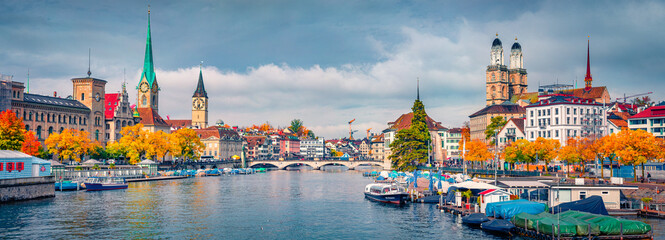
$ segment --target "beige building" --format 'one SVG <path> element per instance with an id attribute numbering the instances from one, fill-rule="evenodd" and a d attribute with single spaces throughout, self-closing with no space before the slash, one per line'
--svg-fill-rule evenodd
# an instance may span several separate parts
<path id="1" fill-rule="evenodd" d="M 562 203 L 564 203 L 581 200 L 591 196 L 601 196 L 607 209 L 620 209 L 620 202 L 621 190 L 637 190 L 638 186 L 612 185 L 598 185 L 594 186 L 574 185 L 558 186 L 560 185 L 552 185 L 550 191 L 549 202 L 549 206 L 556 206 Z"/>
<path id="2" fill-rule="evenodd" d="M 122 136 L 120 133 L 123 127 L 132 126 L 141 120 L 137 117 L 134 117 L 134 112 L 130 106 L 128 93 L 127 93 L 125 84 L 123 82 L 122 88 L 122 92 L 118 93 L 105 94 L 105 138 L 108 143 L 118 141 Z"/>
<path id="3" fill-rule="evenodd" d="M 473 114 L 469 116 L 470 118 L 470 137 L 472 141 L 478 139 L 486 143 L 487 143 L 485 131 L 490 123 L 492 118 L 500 116 L 507 120 L 514 118 L 525 118 L 525 108 L 515 104 L 504 103 L 499 105 L 492 105 L 488 106 Z"/>
<path id="4" fill-rule="evenodd" d="M 384 144 L 384 134 L 379 134 L 381 135 L 374 136 L 372 139 L 371 143 L 370 158 L 374 160 L 382 160 L 387 158 L 384 153 L 385 149 Z"/>
<path id="5" fill-rule="evenodd" d="M 230 158 L 235 155 L 241 156 L 243 150 L 244 138 L 232 129 L 226 128 L 219 126 L 212 126 L 204 129 L 193 129 L 198 135 L 205 146 L 204 151 L 200 156 L 210 156 L 215 159 L 224 160 L 232 159 Z"/>
<path id="6" fill-rule="evenodd" d="M 504 65 L 503 50 L 502 43 L 499 39 L 497 33 L 497 37 L 493 40 L 490 56 L 490 65 L 488 65 L 486 72 L 486 106 L 498 104 L 509 101 L 516 95 L 527 92 L 527 73 L 523 66 L 523 57 L 521 45 L 517 41 L 511 46 L 510 65 L 508 66 Z"/>

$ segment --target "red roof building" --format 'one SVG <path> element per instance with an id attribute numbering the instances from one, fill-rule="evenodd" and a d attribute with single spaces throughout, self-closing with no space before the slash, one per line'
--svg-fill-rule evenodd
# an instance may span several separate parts
<path id="1" fill-rule="evenodd" d="M 628 123 L 628 127 L 633 130 L 641 129 L 650 133 L 657 137 L 661 138 L 665 138 L 665 106 L 654 106 L 647 109 L 629 118 Z"/>

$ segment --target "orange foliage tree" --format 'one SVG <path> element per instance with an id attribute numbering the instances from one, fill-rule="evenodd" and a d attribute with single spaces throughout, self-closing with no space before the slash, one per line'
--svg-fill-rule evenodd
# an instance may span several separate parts
<path id="1" fill-rule="evenodd" d="M 184 160 L 189 159 L 198 159 L 204 149 L 204 146 L 199 137 L 194 130 L 190 129 L 181 129 L 172 133 L 171 134 L 169 140 L 170 140 L 172 152 L 174 157 L 178 157 Z"/>
<path id="2" fill-rule="evenodd" d="M 618 142 L 623 147 L 617 150 L 616 154 L 624 165 L 633 165 L 634 180 L 637 181 L 636 166 L 641 164 L 642 168 L 642 175 L 644 178 L 644 164 L 648 161 L 658 159 L 663 157 L 663 153 L 656 138 L 652 134 L 640 129 L 634 130 L 624 129 L 617 134 Z"/>
<path id="3" fill-rule="evenodd" d="M 17 151 L 21 150 L 22 146 L 25 136 L 25 126 L 20 118 L 18 118 L 14 112 L 10 110 L 0 112 L 0 150 L 13 150 Z"/>
<path id="4" fill-rule="evenodd" d="M 92 142 L 88 136 L 88 132 L 74 129 L 66 129 L 60 133 L 53 133 L 45 140 L 49 153 L 57 155 L 60 160 L 70 159 L 79 162 L 81 161 L 81 156 L 89 153 L 93 148 Z"/>
<path id="5" fill-rule="evenodd" d="M 557 157 L 557 152 L 560 147 L 559 141 L 555 139 L 549 139 L 538 137 L 535 141 L 528 145 L 525 152 L 527 156 L 531 159 L 532 162 L 536 162 L 542 160 L 546 162 L 545 172 L 548 171 L 547 167 L 552 160 Z"/>
<path id="6" fill-rule="evenodd" d="M 41 145 L 37 139 L 34 132 L 30 131 L 26 131 L 24 134 L 24 140 L 22 144 L 21 151 L 29 155 L 33 156 L 37 156 L 40 154 L 39 149 Z"/>
<path id="7" fill-rule="evenodd" d="M 487 145 L 479 140 L 473 140 L 473 141 L 466 143 L 466 148 L 468 151 L 465 155 L 466 160 L 471 161 L 472 165 L 472 170 L 474 167 L 474 163 L 477 162 L 484 162 L 493 157 L 493 156 L 489 151 Z"/>
<path id="8" fill-rule="evenodd" d="M 566 146 L 562 147 L 558 152 L 558 156 L 560 160 L 564 161 L 568 165 L 580 164 L 582 168 L 584 168 L 583 163 L 584 165 L 584 150 L 585 144 L 583 139 L 575 138 L 569 138 L 566 142 Z M 569 172 L 570 171 L 566 171 L 567 177 Z"/>
<path id="9" fill-rule="evenodd" d="M 503 153 L 502 153 L 505 161 L 511 164 L 511 169 L 514 169 L 516 163 L 527 163 L 527 172 L 529 168 L 529 163 L 532 163 L 531 158 L 527 154 L 527 150 L 532 143 L 525 139 L 518 139 L 518 140 L 505 147 Z"/>

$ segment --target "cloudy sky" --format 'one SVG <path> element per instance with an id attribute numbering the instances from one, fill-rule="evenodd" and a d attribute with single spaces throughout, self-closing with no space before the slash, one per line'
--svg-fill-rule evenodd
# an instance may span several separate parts
<path id="1" fill-rule="evenodd" d="M 591 65 L 595 86 L 608 86 L 612 97 L 653 91 L 652 100 L 664 101 L 665 73 L 665 3 L 661 1 L 393 1 L 250 1 L 231 1 L 0 1 L 0 73 L 11 75 L 18 81 L 26 81 L 29 68 L 31 93 L 69 95 L 72 90 L 70 78 L 85 76 L 88 66 L 88 48 L 92 49 L 92 76 L 107 80 L 106 93 L 118 92 L 125 75 L 134 103 L 143 61 L 147 24 L 147 4 L 151 5 L 151 17 L 154 58 L 158 81 L 161 87 L 160 114 L 175 119 L 191 118 L 191 96 L 198 80 L 199 63 L 203 61 L 203 74 L 210 101 L 210 123 L 220 119 L 230 125 L 245 126 L 269 122 L 275 126 L 287 126 L 292 119 L 299 118 L 318 135 L 328 138 L 348 136 L 348 121 L 355 118 L 356 137 L 363 136 L 366 129 L 379 132 L 400 115 L 409 112 L 416 94 L 416 78 L 420 79 L 421 97 L 430 116 L 445 126 L 456 127 L 468 120 L 468 115 L 484 107 L 485 77 L 491 43 L 497 32 L 502 40 L 507 62 L 515 36 L 523 48 L 530 92 L 537 90 L 539 84 L 584 82 L 587 36 L 591 36 Z"/>

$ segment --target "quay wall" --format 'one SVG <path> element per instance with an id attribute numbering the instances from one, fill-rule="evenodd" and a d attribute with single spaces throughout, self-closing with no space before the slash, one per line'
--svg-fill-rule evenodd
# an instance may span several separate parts
<path id="1" fill-rule="evenodd" d="M 55 191 L 54 184 L 56 179 L 52 176 L 46 176 L 42 177 L 32 177 L 24 178 L 4 179 L 0 179 L 0 202 L 18 201 L 34 199 L 40 198 L 55 197 Z"/>

